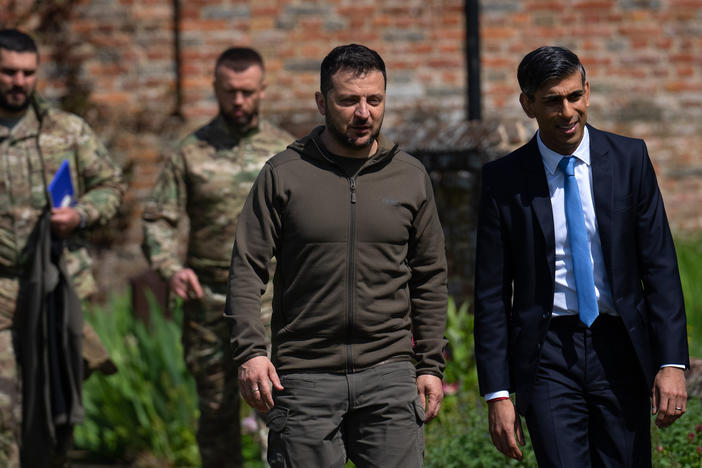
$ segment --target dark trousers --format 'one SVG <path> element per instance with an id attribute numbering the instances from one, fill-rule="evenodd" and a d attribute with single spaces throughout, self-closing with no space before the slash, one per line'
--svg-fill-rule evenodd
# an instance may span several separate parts
<path id="1" fill-rule="evenodd" d="M 308 467 L 343 468 L 348 457 L 357 467 L 410 468 L 423 466 L 424 437 L 423 432 L 424 411 L 418 396 L 414 366 L 409 361 L 385 364 L 353 374 L 306 373 L 287 374 L 280 376 L 284 391 L 274 393 L 275 406 L 266 416 L 269 432 L 268 462 L 272 468 Z"/>
<path id="2" fill-rule="evenodd" d="M 593 467 L 625 467 L 640 468 L 651 467 L 650 426 L 650 404 L 649 393 L 632 346 L 620 318 L 600 315 L 589 330 L 580 322 L 577 316 L 553 318 L 542 347 L 531 403 L 525 417 L 538 463 L 541 468 L 548 467 L 586 468 Z"/>

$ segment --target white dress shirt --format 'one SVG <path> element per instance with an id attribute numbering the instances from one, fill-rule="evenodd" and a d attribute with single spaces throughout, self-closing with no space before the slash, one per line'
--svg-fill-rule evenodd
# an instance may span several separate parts
<path id="1" fill-rule="evenodd" d="M 555 273 L 553 317 L 579 314 L 573 264 L 566 222 L 564 195 L 565 176 L 558 166 L 561 159 L 572 155 L 561 155 L 548 148 L 537 133 L 537 142 L 544 166 L 549 189 L 553 216 L 555 240 Z M 595 212 L 590 159 L 590 141 L 587 127 L 585 127 L 583 137 L 579 146 L 572 154 L 575 158 L 574 170 L 579 192 L 588 236 L 590 255 L 593 266 L 594 281 L 599 313 L 616 315 L 609 281 L 606 272 Z"/>

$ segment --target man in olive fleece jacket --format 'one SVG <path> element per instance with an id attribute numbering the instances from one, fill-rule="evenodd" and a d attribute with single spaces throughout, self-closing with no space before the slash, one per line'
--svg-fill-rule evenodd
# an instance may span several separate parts
<path id="1" fill-rule="evenodd" d="M 315 94 L 318 108 L 327 123 L 268 161 L 258 177 L 239 218 L 233 254 L 225 315 L 232 323 L 232 346 L 235 360 L 240 366 L 239 382 L 242 395 L 251 406 L 265 414 L 270 429 L 268 459 L 272 467 L 308 466 L 343 467 L 348 458 L 359 466 L 423 466 L 423 424 L 437 415 L 443 394 L 441 385 L 447 296 L 444 242 L 429 177 L 420 162 L 383 139 L 380 132 L 384 112 L 386 79 L 385 66 L 378 53 L 356 44 L 335 48 L 322 62 L 321 91 Z M 268 261 L 276 256 L 272 326 L 272 360 L 267 358 L 263 326 L 259 318 L 261 295 L 268 280 Z"/>

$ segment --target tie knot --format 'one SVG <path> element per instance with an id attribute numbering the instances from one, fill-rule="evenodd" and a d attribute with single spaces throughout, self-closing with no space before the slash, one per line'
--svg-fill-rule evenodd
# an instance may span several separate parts
<path id="1" fill-rule="evenodd" d="M 567 157 L 563 157 L 559 163 L 558 166 L 561 171 L 563 171 L 566 176 L 574 176 L 574 168 L 575 158 L 571 156 Z"/>

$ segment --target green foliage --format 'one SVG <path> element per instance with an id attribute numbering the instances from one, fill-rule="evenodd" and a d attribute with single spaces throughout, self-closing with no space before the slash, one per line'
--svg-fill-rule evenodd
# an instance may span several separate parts
<path id="1" fill-rule="evenodd" d="M 118 373 L 108 377 L 98 374 L 91 376 L 84 386 L 85 422 L 75 429 L 75 442 L 77 447 L 102 457 L 129 459 L 146 452 L 179 467 L 198 466 L 199 458 L 194 433 L 198 414 L 194 383 L 184 364 L 180 335 L 182 308 L 176 307 L 173 320 L 166 320 L 157 306 L 151 307 L 149 327 L 133 317 L 127 294 L 113 298 L 107 309 L 93 308 L 87 311 L 86 318 L 94 327 L 119 369 Z"/>
<path id="2" fill-rule="evenodd" d="M 702 285 L 702 236 L 695 239 L 676 239 L 676 248 L 681 279 L 685 299 L 685 303 L 688 322 L 688 331 L 690 343 L 690 351 L 692 356 L 702 356 L 702 288 L 699 286 Z"/>
<path id="3" fill-rule="evenodd" d="M 525 446 L 520 448 L 524 457 L 521 462 L 509 459 L 499 452 L 492 444 L 488 429 L 486 404 L 482 402 L 470 402 L 466 395 L 460 394 L 448 397 L 449 408 L 442 404 L 441 411 L 442 415 L 441 419 L 434 420 L 427 425 L 426 436 L 425 467 L 430 468 L 454 468 L 473 467 L 478 468 L 537 467 L 536 460 L 528 438 L 525 424 L 524 429 L 527 440 Z"/>
<path id="4" fill-rule="evenodd" d="M 469 306 L 466 302 L 459 307 L 451 297 L 448 308 L 446 335 L 449 341 L 449 349 L 444 378 L 447 392 L 437 418 L 427 425 L 425 433 L 426 440 L 425 463 L 426 468 L 456 468 L 469 466 L 478 468 L 535 467 L 536 462 L 528 441 L 523 451 L 524 459 L 521 463 L 508 459 L 493 447 L 489 434 L 487 419 L 487 408 L 479 394 L 475 360 L 473 331 L 474 317 L 469 311 Z M 455 389 L 456 393 L 450 394 Z"/>
<path id="5" fill-rule="evenodd" d="M 474 316 L 469 311 L 467 302 L 458 307 L 454 299 L 450 298 L 448 303 L 447 316 L 446 336 L 449 342 L 447 361 L 444 376 L 444 381 L 449 384 L 458 384 L 458 388 L 464 391 L 474 391 L 477 387 L 477 372 L 475 363 L 473 329 Z"/>
<path id="6" fill-rule="evenodd" d="M 653 466 L 663 468 L 697 468 L 702 467 L 702 405 L 698 399 L 694 398 L 688 401 L 687 411 L 685 415 L 668 428 L 659 429 L 652 423 L 652 448 Z"/>

